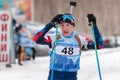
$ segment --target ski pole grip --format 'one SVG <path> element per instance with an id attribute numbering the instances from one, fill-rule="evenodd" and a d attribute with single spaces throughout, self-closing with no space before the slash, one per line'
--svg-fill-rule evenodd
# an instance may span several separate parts
<path id="1" fill-rule="evenodd" d="M 93 27 L 94 26 L 92 21 L 91 20 L 90 25 Z"/>

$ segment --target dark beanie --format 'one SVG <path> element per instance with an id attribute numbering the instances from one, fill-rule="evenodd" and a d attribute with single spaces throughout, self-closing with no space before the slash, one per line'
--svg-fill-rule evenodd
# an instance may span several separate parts
<path id="1" fill-rule="evenodd" d="M 73 18 L 72 14 L 68 13 L 64 13 L 66 14 L 63 14 L 62 19 L 63 17 L 62 22 L 64 23 L 65 22 L 70 24 L 74 26 L 75 26 L 74 16 Z"/>

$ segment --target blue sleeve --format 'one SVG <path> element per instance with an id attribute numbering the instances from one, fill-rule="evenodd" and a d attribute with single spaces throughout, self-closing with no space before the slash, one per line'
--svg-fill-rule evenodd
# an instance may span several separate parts
<path id="1" fill-rule="evenodd" d="M 104 47 L 104 44 L 101 34 L 100 34 L 97 26 L 94 26 L 93 28 L 95 35 L 96 42 L 97 48 L 98 49 L 100 49 Z M 87 47 L 89 49 L 94 49 L 94 44 L 95 46 L 94 42 L 90 41 L 89 40 Z"/>
<path id="2" fill-rule="evenodd" d="M 34 41 L 38 44 L 42 44 L 47 45 L 51 48 L 52 47 L 51 43 L 52 41 L 50 37 L 48 36 L 47 40 L 45 37 L 44 39 L 44 37 L 47 32 L 54 26 L 52 23 L 48 23 L 45 27 L 34 35 L 32 39 L 34 40 L 32 41 Z"/>

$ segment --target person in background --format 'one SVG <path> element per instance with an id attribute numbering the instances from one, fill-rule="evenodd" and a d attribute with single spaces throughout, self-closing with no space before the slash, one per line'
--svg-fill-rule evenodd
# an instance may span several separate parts
<path id="1" fill-rule="evenodd" d="M 21 43 L 21 38 L 24 37 L 20 34 L 23 33 L 21 31 L 22 25 L 18 25 L 15 29 L 15 32 L 17 36 L 17 43 L 19 48 L 18 49 L 18 64 L 21 65 L 22 65 L 21 61 L 22 62 L 23 55 L 25 51 L 24 47 Z"/>
<path id="2" fill-rule="evenodd" d="M 27 31 L 22 25 L 18 25 L 15 29 L 16 35 L 17 33 L 17 39 L 18 37 L 17 41 L 18 39 L 17 43 L 19 47 L 18 53 L 19 53 L 18 61 L 19 65 L 22 65 L 22 60 L 30 60 L 32 56 L 33 60 L 35 59 L 35 53 L 36 53 L 34 48 L 35 46 L 34 42 L 30 37 L 29 39 Z"/>
<path id="3" fill-rule="evenodd" d="M 81 53 L 82 47 L 90 49 L 94 49 L 94 42 L 92 41 L 87 41 L 85 37 L 81 36 L 78 36 L 75 31 L 75 20 L 72 14 L 68 13 L 63 13 L 65 14 L 59 14 L 54 17 L 48 24 L 46 24 L 44 28 L 38 32 L 33 36 L 33 40 L 38 44 L 41 44 L 48 45 L 50 49 L 50 54 L 49 52 L 50 58 L 50 62 L 48 80 L 51 80 L 51 76 L 53 80 L 77 80 L 77 73 L 80 68 L 80 63 Z M 88 17 L 88 21 L 90 22 L 92 21 L 94 25 L 95 36 L 97 44 L 97 49 L 100 49 L 104 47 L 103 41 L 98 29 L 96 21 L 96 17 L 92 14 L 88 14 L 87 17 Z M 59 26 L 61 30 L 60 34 L 56 35 L 46 35 L 46 34 L 50 29 L 55 28 L 56 28 L 56 25 L 60 25 Z M 56 51 L 54 51 L 54 48 L 56 48 Z M 54 73 L 52 76 L 52 71 Z M 57 40 L 54 39 L 57 37 Z M 56 41 L 56 45 L 54 44 Z"/>

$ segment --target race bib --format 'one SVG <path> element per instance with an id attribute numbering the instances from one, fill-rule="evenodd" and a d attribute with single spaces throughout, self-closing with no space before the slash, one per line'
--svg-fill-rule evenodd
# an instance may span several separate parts
<path id="1" fill-rule="evenodd" d="M 62 55 L 73 56 L 81 54 L 79 52 L 81 51 L 79 49 L 81 48 L 78 47 L 66 46 L 67 47 L 63 46 L 56 46 L 56 54 Z"/>

